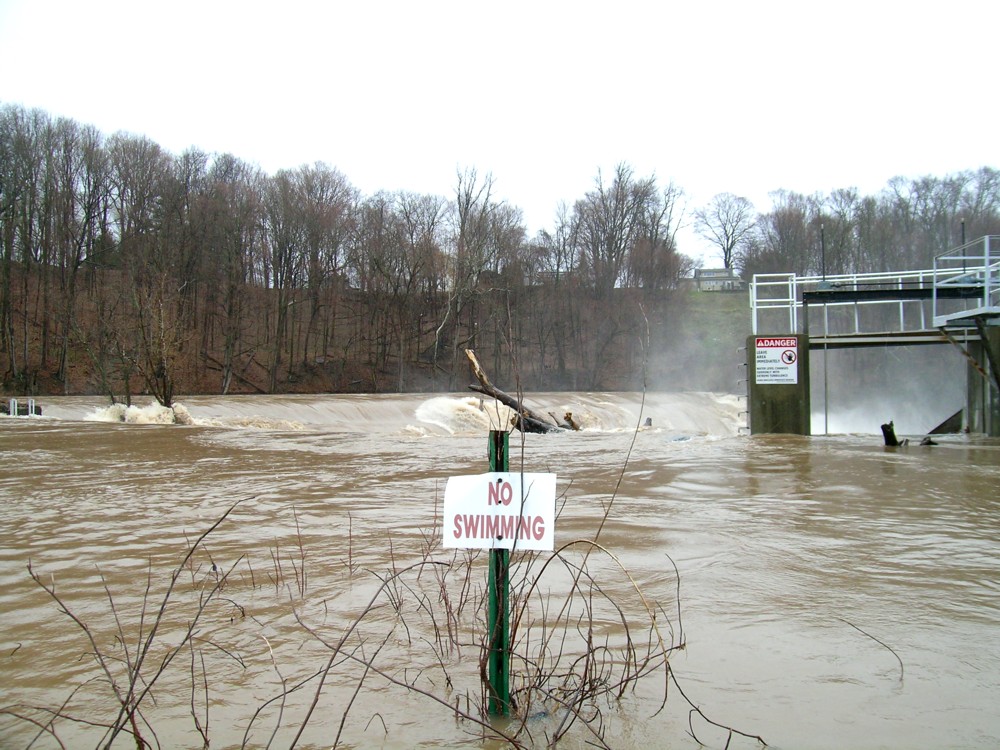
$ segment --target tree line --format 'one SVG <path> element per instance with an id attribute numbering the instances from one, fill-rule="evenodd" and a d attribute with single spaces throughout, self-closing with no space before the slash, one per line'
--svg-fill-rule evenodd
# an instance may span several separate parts
<path id="1" fill-rule="evenodd" d="M 107 137 L 93 127 L 10 104 L 0 108 L 0 337 L 4 385 L 8 390 L 58 392 L 101 391 L 118 400 L 146 391 L 168 405 L 177 392 L 453 389 L 466 373 L 462 348 L 476 348 L 500 379 L 516 374 L 537 387 L 610 387 L 632 379 L 643 313 L 640 303 L 676 289 L 692 262 L 676 250 L 680 191 L 622 165 L 561 215 L 555 230 L 529 238 L 519 209 L 496 198 L 493 176 L 460 169 L 452 197 L 383 191 L 365 196 L 337 169 L 321 162 L 269 174 L 229 154 L 212 155 L 193 149 L 172 156 L 150 139 L 121 132 Z"/>
<path id="2" fill-rule="evenodd" d="M 209 154 L 193 148 L 174 156 L 146 137 L 123 133 L 106 136 L 92 126 L 14 105 L 0 105 L 0 362 L 4 390 L 23 393 L 105 393 L 114 401 L 149 392 L 166 405 L 179 393 L 453 390 L 468 378 L 463 349 L 474 348 L 497 382 L 539 389 L 629 389 L 641 386 L 647 352 L 663 345 L 684 307 L 683 282 L 696 263 L 678 250 L 677 233 L 687 220 L 683 190 L 620 163 L 611 174 L 598 173 L 588 193 L 556 211 L 553 228 L 529 237 L 519 208 L 497 198 L 492 175 L 459 169 L 451 196 L 381 191 L 365 196 L 338 169 L 321 162 L 271 174 L 230 154 Z M 956 215 L 964 216 L 971 232 L 996 231 L 997 173 L 985 169 L 941 180 L 893 181 L 885 194 L 870 199 L 842 190 L 826 198 L 778 193 L 772 212 L 743 219 L 739 240 L 723 251 L 725 264 L 747 273 L 776 270 L 805 272 L 815 267 L 820 226 L 830 270 L 867 267 L 903 268 L 922 263 L 951 242 Z M 693 216 L 701 231 L 710 232 L 716 209 L 741 200 L 724 193 Z"/>
<path id="3" fill-rule="evenodd" d="M 718 248 L 725 267 L 734 269 L 747 279 L 759 273 L 795 273 L 799 275 L 859 274 L 932 268 L 935 255 L 986 235 L 1000 234 L 1000 171 L 989 166 L 942 177 L 927 176 L 915 179 L 893 178 L 882 191 L 869 197 L 852 188 L 808 196 L 783 189 L 771 194 L 771 211 L 758 214 L 748 199 L 728 193 L 718 194 L 708 205 L 694 212 L 697 231 Z"/>

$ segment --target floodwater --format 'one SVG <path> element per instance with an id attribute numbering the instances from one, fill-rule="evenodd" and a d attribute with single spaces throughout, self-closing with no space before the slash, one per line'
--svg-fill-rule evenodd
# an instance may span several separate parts
<path id="1" fill-rule="evenodd" d="M 511 575 L 515 718 L 489 721 L 480 674 L 488 555 L 441 548 L 441 504 L 448 477 L 487 472 L 487 432 L 499 419 L 461 395 L 182 398 L 193 425 L 157 425 L 157 408 L 132 409 L 123 424 L 97 398 L 42 399 L 42 418 L 0 418 L 2 528 L 0 539 L 0 748 L 91 747 L 107 743 L 110 726 L 122 726 L 112 746 L 191 747 L 469 747 L 546 746 L 558 735 L 559 747 L 698 748 L 694 735 L 708 746 L 800 748 L 997 747 L 1000 740 L 1000 441 L 966 436 L 944 436 L 932 447 L 885 448 L 877 434 L 812 437 L 741 435 L 739 399 L 710 394 L 532 394 L 536 411 L 572 412 L 583 432 L 511 437 L 511 470 L 557 473 L 556 553 L 513 553 Z"/>

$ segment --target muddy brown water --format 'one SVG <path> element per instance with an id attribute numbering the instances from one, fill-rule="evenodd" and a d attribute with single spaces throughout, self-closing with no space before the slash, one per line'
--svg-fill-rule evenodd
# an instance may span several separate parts
<path id="1" fill-rule="evenodd" d="M 2 528 L 0 532 L 0 747 L 85 747 L 101 745 L 117 714 L 113 691 L 94 654 L 99 654 L 122 691 L 140 632 L 149 636 L 174 571 L 180 570 L 141 670 L 147 693 L 135 728 L 153 747 L 228 747 L 502 747 L 452 708 L 480 715 L 479 657 L 484 615 L 472 606 L 485 587 L 486 559 L 440 548 L 440 502 L 448 476 L 486 472 L 486 434 L 491 422 L 474 398 L 412 395 L 181 399 L 194 425 L 157 425 L 155 408 L 133 409 L 122 424 L 95 398 L 44 399 L 44 418 L 0 418 Z M 1000 441 L 961 436 L 943 437 L 937 446 L 886 449 L 877 433 L 808 438 L 740 435 L 737 398 L 704 394 L 541 394 L 532 403 L 542 411 L 572 411 L 584 433 L 511 438 L 515 464 L 558 474 L 557 546 L 594 538 L 610 505 L 595 551 L 584 561 L 595 602 L 559 642 L 569 656 L 588 629 L 614 671 L 626 634 L 652 649 L 647 604 L 652 604 L 664 640 L 687 645 L 669 656 L 679 687 L 710 719 L 785 748 L 996 747 L 1000 737 Z M 608 747 L 697 747 L 689 729 L 710 746 L 724 746 L 728 734 L 689 714 L 689 705 L 659 669 L 629 685 L 623 696 L 586 707 Z M 558 629 L 581 610 L 559 618 L 583 544 L 543 571 L 544 553 L 525 553 L 515 561 L 514 587 L 538 576 L 530 612 L 536 627 Z M 566 718 L 557 703 L 534 702 L 520 741 L 542 748 Z M 535 662 L 540 630 L 515 653 L 514 681 Z M 595 738 L 579 720 L 558 746 L 587 747 Z M 179 570 L 187 549 L 237 501 L 241 501 Z M 567 658 L 554 668 L 566 685 L 584 665 Z M 321 686 L 317 676 L 348 632 Z M 757 742 L 736 734 L 730 747 L 755 747 Z M 28 565 L 42 583 L 54 589 L 61 605 L 30 577 Z M 136 747 L 124 733 L 114 747 Z M 634 429 L 648 415 L 653 428 Z"/>

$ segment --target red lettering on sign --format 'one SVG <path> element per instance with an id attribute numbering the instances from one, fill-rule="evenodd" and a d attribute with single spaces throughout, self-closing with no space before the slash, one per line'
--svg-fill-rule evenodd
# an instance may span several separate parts
<path id="1" fill-rule="evenodd" d="M 492 482 L 489 484 L 487 506 L 502 504 L 507 507 L 511 502 L 513 497 L 512 485 L 505 481 L 501 483 L 498 479 L 496 483 Z"/>
<path id="2" fill-rule="evenodd" d="M 456 539 L 464 538 L 479 538 L 480 534 L 480 527 L 484 517 L 482 514 L 457 514 L 454 519 L 454 535 Z"/>
<path id="3" fill-rule="evenodd" d="M 760 338 L 756 338 L 756 348 L 784 348 L 797 346 L 797 340 L 794 338 Z"/>
<path id="4" fill-rule="evenodd" d="M 545 535 L 545 522 L 543 516 L 528 516 L 506 515 L 498 516 L 483 514 L 456 514 L 453 518 L 453 536 L 457 539 L 522 539 L 533 538 L 540 541 Z"/>
<path id="5" fill-rule="evenodd" d="M 531 534 L 537 540 L 541 540 L 545 533 L 545 528 L 544 521 L 541 516 L 536 516 L 533 520 Z"/>
<path id="6" fill-rule="evenodd" d="M 486 516 L 484 520 L 485 521 L 484 525 L 483 536 L 487 538 L 496 537 L 498 533 L 500 517 L 496 516 Z"/>

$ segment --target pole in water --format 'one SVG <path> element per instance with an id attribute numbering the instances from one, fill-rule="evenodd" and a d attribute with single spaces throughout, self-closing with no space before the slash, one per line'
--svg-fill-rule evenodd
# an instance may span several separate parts
<path id="1" fill-rule="evenodd" d="M 490 562 L 488 582 L 488 611 L 487 615 L 489 696 L 488 705 L 489 714 L 495 716 L 506 716 L 510 714 L 509 671 L 510 658 L 509 647 L 509 550 L 505 549 L 490 550 Z M 489 434 L 489 459 L 491 472 L 509 471 L 509 431 L 491 430 Z"/>

